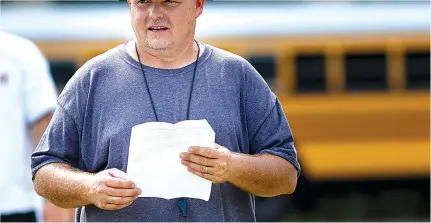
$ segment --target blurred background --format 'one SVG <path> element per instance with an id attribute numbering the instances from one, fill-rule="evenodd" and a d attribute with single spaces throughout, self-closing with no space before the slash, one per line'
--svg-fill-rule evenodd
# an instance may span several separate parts
<path id="1" fill-rule="evenodd" d="M 430 3 L 426 1 L 214 1 L 207 1 L 203 14 L 198 20 L 196 39 L 233 52 L 249 60 L 261 74 L 280 99 L 290 123 L 295 138 L 300 162 L 303 169 L 295 194 L 268 199 L 256 198 L 258 221 L 430 221 Z M 37 44 L 50 62 L 52 74 L 59 92 L 78 68 L 89 59 L 115 46 L 133 38 L 127 2 L 120 1 L 1 1 L 1 29 L 28 38 Z"/>

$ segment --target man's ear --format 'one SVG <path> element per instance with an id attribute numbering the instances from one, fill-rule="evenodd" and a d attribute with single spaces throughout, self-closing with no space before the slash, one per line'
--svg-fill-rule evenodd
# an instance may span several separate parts
<path id="1" fill-rule="evenodd" d="M 204 5 L 206 0 L 196 0 L 196 18 L 200 16 L 202 14 Z"/>
<path id="2" fill-rule="evenodd" d="M 199 8 L 203 8 L 203 6 L 206 0 L 196 0 L 196 7 Z"/>

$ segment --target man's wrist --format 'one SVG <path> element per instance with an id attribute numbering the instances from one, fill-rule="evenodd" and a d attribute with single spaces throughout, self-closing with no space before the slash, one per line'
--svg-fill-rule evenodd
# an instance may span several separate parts
<path id="1" fill-rule="evenodd" d="M 95 175 L 93 174 L 83 174 L 86 176 L 84 176 L 85 178 L 83 186 L 83 199 L 85 203 L 89 204 L 93 204 L 93 198 L 94 194 L 93 187 Z"/>
<path id="2" fill-rule="evenodd" d="M 229 152 L 229 157 L 227 163 L 227 173 L 228 173 L 227 177 L 227 181 L 231 182 L 231 183 L 235 182 L 236 176 L 237 171 L 238 173 L 238 166 L 241 165 L 241 154 L 240 154 L 233 152 Z"/>

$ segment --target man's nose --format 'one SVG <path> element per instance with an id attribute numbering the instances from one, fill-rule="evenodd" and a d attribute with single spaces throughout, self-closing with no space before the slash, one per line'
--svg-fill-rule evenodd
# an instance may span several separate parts
<path id="1" fill-rule="evenodd" d="M 155 3 L 151 4 L 151 5 L 148 10 L 149 14 L 149 17 L 154 20 L 156 20 L 163 17 L 162 6 L 162 5 L 158 3 Z"/>

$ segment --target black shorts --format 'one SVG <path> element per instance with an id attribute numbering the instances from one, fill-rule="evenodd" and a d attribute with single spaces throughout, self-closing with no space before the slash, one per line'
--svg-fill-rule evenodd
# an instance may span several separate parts
<path id="1" fill-rule="evenodd" d="M 0 222 L 36 222 L 36 216 L 35 212 L 27 212 L 25 213 L 11 214 L 5 215 L 1 215 L 0 218 Z"/>

